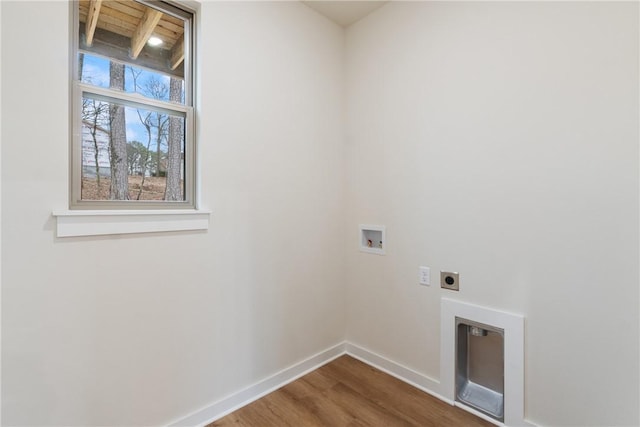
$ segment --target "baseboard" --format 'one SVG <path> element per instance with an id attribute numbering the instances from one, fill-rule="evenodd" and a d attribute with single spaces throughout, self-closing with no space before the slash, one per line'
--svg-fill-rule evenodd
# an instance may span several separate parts
<path id="1" fill-rule="evenodd" d="M 170 423 L 170 427 L 185 426 L 204 426 L 266 395 L 345 354 L 346 354 L 388 374 L 449 404 L 458 406 L 483 418 L 495 423 L 495 421 L 463 405 L 458 404 L 443 396 L 440 392 L 440 382 L 353 343 L 342 342 L 254 384 L 174 422 Z M 525 426 L 536 427 L 535 424 L 525 421 Z"/>
<path id="2" fill-rule="evenodd" d="M 364 348 L 352 343 L 347 342 L 345 345 L 346 354 L 351 356 L 402 381 L 419 389 L 435 397 L 452 405 L 454 402 L 441 395 L 439 391 L 440 385 L 439 381 L 422 374 Z"/>
<path id="3" fill-rule="evenodd" d="M 345 343 L 343 342 L 327 349 L 317 354 L 252 385 L 174 422 L 170 423 L 169 426 L 204 426 L 260 398 L 328 363 L 345 353 Z"/>

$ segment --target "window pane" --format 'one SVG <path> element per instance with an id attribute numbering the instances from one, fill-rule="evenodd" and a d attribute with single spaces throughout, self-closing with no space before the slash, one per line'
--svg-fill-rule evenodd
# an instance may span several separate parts
<path id="1" fill-rule="evenodd" d="M 137 93 L 153 99 L 173 102 L 184 104 L 184 80 L 130 65 L 124 65 L 124 91 L 130 93 Z M 81 82 L 104 88 L 110 88 L 111 84 L 110 73 L 110 60 L 105 58 L 93 55 L 81 53 Z M 177 86 L 177 91 L 170 91 L 172 84 Z"/>
<path id="2" fill-rule="evenodd" d="M 136 108 L 112 102 L 108 102 L 84 96 L 82 108 L 82 153 L 81 200 L 144 200 L 185 201 L 184 167 L 185 161 L 185 117 L 178 113 L 174 115 L 149 109 Z"/>

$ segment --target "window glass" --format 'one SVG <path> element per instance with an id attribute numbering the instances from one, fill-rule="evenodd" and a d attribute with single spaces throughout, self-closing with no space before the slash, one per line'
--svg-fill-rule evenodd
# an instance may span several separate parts
<path id="1" fill-rule="evenodd" d="M 169 88 L 171 78 L 176 78 L 171 76 L 150 70 L 129 65 L 125 65 L 124 91 L 128 93 L 136 93 L 150 98 L 184 104 L 184 80 L 179 77 L 180 93 L 174 99 L 170 99 L 170 93 Z M 79 53 L 82 58 L 81 82 L 99 87 L 106 88 L 110 88 L 110 75 L 109 71 L 110 59 L 85 53 Z"/>
<path id="2" fill-rule="evenodd" d="M 129 200 L 165 200 L 167 190 L 177 193 L 175 200 L 184 200 L 185 119 L 183 115 L 177 115 L 164 112 L 131 107 L 85 97 L 83 101 L 82 145 L 82 181 L 81 186 L 82 200 L 111 200 L 112 185 L 126 184 Z M 122 136 L 126 142 L 125 149 L 120 153 L 110 149 L 110 139 L 113 132 L 109 118 L 111 114 L 118 115 L 118 110 L 122 110 L 126 123 Z M 112 173 L 111 163 L 114 157 L 120 156 L 126 163 L 126 175 L 123 173 L 123 181 L 119 181 Z M 171 166 L 179 170 L 178 179 L 167 188 L 167 171 Z M 176 147 L 169 147 L 169 137 L 171 133 L 175 134 Z"/>
<path id="3" fill-rule="evenodd" d="M 77 106 L 72 166 L 72 207 L 87 207 L 99 202 L 101 207 L 130 208 L 137 202 L 152 202 L 169 206 L 178 203 L 194 206 L 194 153 L 193 128 L 191 63 L 193 59 L 191 49 L 193 14 L 167 2 L 123 0 L 81 0 L 76 3 L 77 42 L 75 56 L 77 63 L 74 79 Z"/>

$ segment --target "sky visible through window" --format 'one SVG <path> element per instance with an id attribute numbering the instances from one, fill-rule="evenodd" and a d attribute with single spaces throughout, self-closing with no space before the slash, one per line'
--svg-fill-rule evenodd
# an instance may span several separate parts
<path id="1" fill-rule="evenodd" d="M 109 67 L 110 59 L 85 53 L 82 68 L 82 81 L 100 87 L 109 88 Z M 140 68 L 134 67 L 130 65 L 126 65 L 125 80 L 125 92 L 138 93 L 149 96 L 148 92 L 144 89 L 151 79 L 157 79 L 168 88 L 170 79 L 169 76 L 159 73 Z M 165 101 L 169 101 L 169 95 L 168 90 L 163 98 L 157 98 Z M 135 79 L 132 71 L 139 74 Z"/>

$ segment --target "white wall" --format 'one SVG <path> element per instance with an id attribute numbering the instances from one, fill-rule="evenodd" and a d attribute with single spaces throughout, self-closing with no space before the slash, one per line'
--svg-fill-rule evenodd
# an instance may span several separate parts
<path id="1" fill-rule="evenodd" d="M 347 156 L 348 340 L 437 379 L 439 375 L 440 296 L 445 296 L 526 315 L 526 418 L 542 425 L 638 425 L 639 343 L 638 264 L 638 3 L 597 2 L 391 2 L 347 30 Z M 387 225 L 387 255 L 383 257 L 357 252 L 357 224 L 362 223 Z M 439 290 L 439 270 L 459 271 L 462 287 L 458 294 Z M 431 266 L 433 284 L 429 289 L 417 285 L 419 265 Z"/>
<path id="2" fill-rule="evenodd" d="M 55 239 L 51 211 L 67 204 L 69 124 L 68 109 L 69 5 L 65 2 L 2 2 L 2 279 L 2 321 L 3 425 L 159 425 L 178 418 L 344 340 L 343 165 L 342 103 L 343 31 L 299 3 L 237 3 L 204 2 L 201 7 L 201 110 L 199 126 L 202 172 L 202 203 L 213 211 L 209 232 Z"/>
<path id="3" fill-rule="evenodd" d="M 200 126 L 203 205 L 214 210 L 209 232 L 70 239 L 55 239 L 51 211 L 66 205 L 68 170 L 68 6 L 63 2 L 1 2 L 2 138 L 2 420 L 5 425 L 155 425 L 179 418 L 345 339 L 369 349 L 437 380 L 439 372 L 439 305 L 442 294 L 526 315 L 526 416 L 540 425 L 638 425 L 638 5 L 633 3 L 390 3 L 346 31 L 346 53 L 343 31 L 297 2 L 202 3 Z M 417 266 L 431 265 L 434 283 L 439 269 L 459 270 L 462 281 L 459 295 L 417 286 Z M 358 223 L 387 225 L 387 255 L 382 257 L 356 251 Z"/>
<path id="4" fill-rule="evenodd" d="M 2 392 L 1 388 L 2 380 L 1 366 L 2 360 L 2 356 L 1 347 L 2 349 L 1 338 L 2 332 L 0 326 L 0 425 L 2 418 Z M 2 319 L 2 299 L 1 295 L 2 285 L 2 246 L 0 243 L 0 319 Z M 0 101 L 0 147 L 2 146 L 2 104 Z M 2 68 L 0 65 L 0 100 L 2 99 Z M 2 176 L 2 162 L 1 149 L 0 151 L 0 186 L 1 188 Z M 2 32 L 0 29 L 0 59 L 2 56 Z M 0 225 L 2 221 L 2 199 L 0 196 Z M 0 24 L 2 21 L 2 6 L 0 2 Z M 0 242 L 2 242 L 2 227 L 0 227 Z"/>

